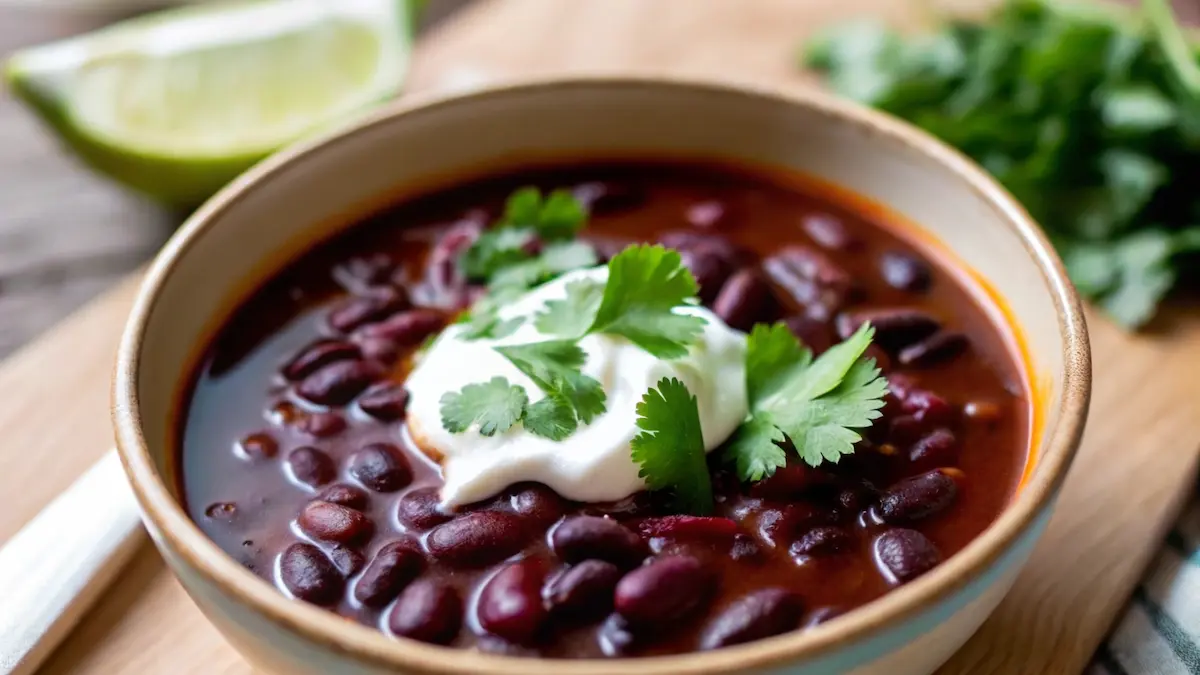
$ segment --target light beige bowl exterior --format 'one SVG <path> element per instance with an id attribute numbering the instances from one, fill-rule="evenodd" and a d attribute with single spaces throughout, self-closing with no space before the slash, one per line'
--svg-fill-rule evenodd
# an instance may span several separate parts
<path id="1" fill-rule="evenodd" d="M 464 675 L 639 675 L 743 673 L 914 675 L 930 673 L 969 637 L 1007 591 L 1049 518 L 1058 489 L 1082 433 L 1091 382 L 1085 322 L 1058 260 L 1028 215 L 980 169 L 940 143 L 898 121 L 815 93 L 785 94 L 682 81 L 599 78 L 517 85 L 454 98 L 408 103 L 385 110 L 333 136 L 280 153 L 244 175 L 194 214 L 158 256 L 139 295 L 120 348 L 114 387 L 113 416 L 122 457 L 158 549 L 201 609 L 247 658 L 266 671 L 291 675 L 429 673 Z M 1009 509 L 980 538 L 932 572 L 869 605 L 815 629 L 716 652 L 636 660 L 558 661 L 501 657 L 396 640 L 317 608 L 289 600 L 222 552 L 190 521 L 180 506 L 174 481 L 176 404 L 198 354 L 238 300 L 289 259 L 402 193 L 437 185 L 483 168 L 542 159 L 614 156 L 714 157 L 789 168 L 850 188 L 920 225 L 970 266 L 1003 297 L 1026 343 L 1037 393 L 1036 467 Z"/>

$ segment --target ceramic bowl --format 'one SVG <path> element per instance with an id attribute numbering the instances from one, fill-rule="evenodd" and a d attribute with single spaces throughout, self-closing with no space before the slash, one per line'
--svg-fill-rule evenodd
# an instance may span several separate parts
<path id="1" fill-rule="evenodd" d="M 155 260 L 135 305 L 121 344 L 115 378 L 113 416 L 122 457 L 149 530 L 164 558 L 203 612 L 251 662 L 269 672 L 296 675 L 440 674 L 471 675 L 711 675 L 753 672 L 800 675 L 919 675 L 930 673 L 964 643 L 1004 596 L 1045 528 L 1084 425 L 1090 388 L 1089 346 L 1079 303 L 1044 235 L 1021 207 L 977 166 L 944 145 L 899 121 L 816 92 L 787 93 L 665 79 L 587 78 L 524 83 L 456 97 L 401 102 L 330 136 L 281 152 L 242 176 L 193 215 Z M 814 628 L 715 652 L 610 661 L 560 661 L 498 656 L 397 640 L 281 594 L 212 544 L 182 510 L 176 476 L 176 421 L 188 377 L 207 342 L 240 299 L 296 255 L 406 192 L 437 186 L 479 170 L 535 160 L 629 155 L 714 157 L 795 170 L 851 190 L 917 225 L 931 245 L 945 247 L 993 291 L 1028 359 L 1035 420 L 1027 479 L 1005 512 L 976 540 L 931 572 L 856 611 Z"/>

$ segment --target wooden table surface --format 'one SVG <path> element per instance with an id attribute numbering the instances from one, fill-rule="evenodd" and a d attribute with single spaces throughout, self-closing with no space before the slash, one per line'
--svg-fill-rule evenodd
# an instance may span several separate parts
<path id="1" fill-rule="evenodd" d="M 1039 673 L 1077 672 L 1094 648 L 1094 639 L 1061 641 L 1060 636 L 1101 635 L 1124 600 L 1105 597 L 1102 589 L 1111 584 L 1114 564 L 1127 539 L 1096 524 L 1100 499 L 1129 485 L 1149 484 L 1186 463 L 1170 456 L 1192 451 L 1190 445 L 1200 434 L 1200 424 L 1185 407 L 1162 407 L 1143 376 L 1147 363 L 1195 358 L 1194 341 L 1167 334 L 1157 341 L 1134 339 L 1106 326 L 1096 325 L 1096 353 L 1123 356 L 1100 366 L 1093 409 L 1104 411 L 1095 421 L 1079 462 L 1090 470 L 1085 479 L 1069 484 L 1061 501 L 1074 507 L 1073 514 L 1057 518 L 1046 538 L 1071 542 L 1062 549 L 1040 547 L 1032 565 L 1052 573 L 1025 582 L 989 622 L 970 648 L 956 656 L 949 673 L 1015 673 L 1031 652 L 1055 654 L 1055 665 Z M 93 176 L 61 154 L 28 113 L 0 91 L 0 357 L 27 340 L 147 258 L 168 235 L 177 220 Z M 198 617 L 149 547 L 142 549 L 118 585 L 47 666 L 46 673 L 114 673 L 119 662 L 123 673 L 244 674 L 245 666 Z M 100 374 L 110 367 L 85 351 L 108 351 L 108 335 L 97 341 L 95 327 L 111 328 L 100 307 L 72 321 L 76 343 L 65 349 L 64 335 L 40 344 L 0 372 L 19 387 L 2 387 L 8 403 L 0 408 L 0 422 L 8 421 L 7 445 L 32 453 L 32 458 L 0 464 L 24 501 L 49 499 L 48 485 L 66 485 L 71 476 L 43 476 L 49 462 L 83 464 L 87 457 L 54 457 L 53 448 L 93 443 L 107 434 Z M 0 9 L 0 57 L 19 46 L 89 29 L 102 21 L 28 9 Z M 44 376 L 47 360 L 57 364 L 86 360 L 75 376 L 89 375 L 84 400 L 70 400 L 82 418 L 73 430 L 46 427 L 67 392 L 54 388 L 73 379 L 69 373 L 60 374 L 62 382 Z M 542 47 L 531 41 L 514 45 L 510 33 L 471 29 L 475 61 L 503 71 L 505 64 L 490 60 L 489 42 L 505 42 L 516 61 L 544 63 Z M 553 13 L 537 2 L 511 2 L 522 21 L 509 21 L 540 35 L 560 31 L 570 4 L 557 4 Z M 1153 430 L 1137 437 L 1146 449 L 1165 450 L 1131 463 L 1098 461 L 1129 451 L 1121 434 L 1157 416 Z M 146 650 L 143 629 L 149 624 L 171 629 L 171 616 L 176 620 L 171 650 Z M 1142 501 L 1126 502 L 1131 512 L 1163 511 L 1153 519 L 1163 523 L 1177 504 L 1143 496 Z M 637 3 L 592 3 L 588 20 L 602 20 L 617 5 L 636 16 Z M 589 63 L 591 44 L 574 44 L 569 66 Z M 1131 585 L 1149 556 L 1148 552 L 1119 572 Z M 669 59 L 656 42 L 640 45 L 641 58 Z M 658 31 L 678 39 L 691 34 L 690 26 L 677 22 Z M 1200 0 L 1178 0 L 1185 17 L 1200 18 Z M 1200 336 L 1200 320 L 1193 313 L 1181 333 Z M 782 71 L 790 66 L 764 50 L 768 66 Z M 1083 583 L 1053 584 L 1063 569 Z M 717 70 L 726 65 L 709 59 L 693 65 Z M 449 55 L 426 50 L 424 57 L 445 61 Z M 454 43 L 456 66 L 465 43 L 461 38 Z M 436 9 L 461 2 L 434 0 Z M 1144 533 L 1141 539 L 1159 541 L 1159 533 Z M 740 0 L 691 0 L 695 2 L 736 3 Z M 1034 617 L 1020 609 L 1040 609 Z M 826 8 L 825 0 L 807 0 Z"/>
<path id="2" fill-rule="evenodd" d="M 168 237 L 180 219 L 88 171 L 59 146 L 28 110 L 0 85 L 0 360 L 149 259 Z M 0 61 L 19 48 L 91 30 L 119 18 L 110 14 L 72 13 L 29 6 L 7 6 L 0 0 Z M 433 0 L 426 10 L 423 28 L 430 27 L 469 0 Z"/>

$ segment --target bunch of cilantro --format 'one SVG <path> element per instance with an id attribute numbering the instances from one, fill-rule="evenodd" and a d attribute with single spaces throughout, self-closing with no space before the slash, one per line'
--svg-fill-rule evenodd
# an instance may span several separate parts
<path id="1" fill-rule="evenodd" d="M 983 22 L 950 20 L 936 33 L 908 38 L 871 23 L 847 24 L 807 44 L 805 64 L 822 72 L 835 91 L 907 119 L 968 154 L 1000 180 L 1045 228 L 1079 290 L 1125 327 L 1136 328 L 1150 319 L 1165 295 L 1200 257 L 1200 76 L 1195 48 L 1186 43 L 1164 0 L 1145 0 L 1141 15 L 1100 4 L 1067 5 L 1046 0 L 1010 0 Z"/>

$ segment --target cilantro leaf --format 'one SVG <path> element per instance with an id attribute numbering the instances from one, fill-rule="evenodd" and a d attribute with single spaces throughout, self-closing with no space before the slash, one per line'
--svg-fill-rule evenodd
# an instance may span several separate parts
<path id="1" fill-rule="evenodd" d="M 490 288 L 515 289 L 526 290 L 567 272 L 596 265 L 597 259 L 594 249 L 588 243 L 572 241 L 546 244 L 539 255 L 510 265 L 500 270 L 493 275 L 489 284 Z"/>
<path id="2" fill-rule="evenodd" d="M 587 218 L 587 213 L 581 204 L 569 190 L 558 189 L 551 192 L 542 204 L 536 227 L 542 238 L 548 241 L 573 238 L 584 225 Z"/>
<path id="3" fill-rule="evenodd" d="M 573 340 L 553 340 L 542 342 L 500 346 L 494 348 L 535 383 L 548 396 L 556 396 L 571 406 L 579 420 L 586 424 L 605 411 L 606 395 L 600 382 L 580 371 L 586 360 L 586 354 Z"/>
<path id="4" fill-rule="evenodd" d="M 570 403 L 556 393 L 549 395 L 527 407 L 523 421 L 523 425 L 530 433 L 556 441 L 561 441 L 574 432 L 578 426 L 576 415 Z"/>
<path id="5" fill-rule="evenodd" d="M 855 429 L 865 428 L 880 417 L 887 386 L 873 360 L 856 361 L 847 372 L 844 380 L 828 393 L 804 404 L 773 412 L 770 419 L 786 434 L 803 460 L 811 466 L 818 466 L 824 461 L 837 462 L 840 456 L 852 453 L 861 436 Z"/>
<path id="6" fill-rule="evenodd" d="M 501 319 L 493 313 L 475 313 L 467 323 L 462 336 L 464 340 L 497 339 L 507 337 L 516 332 L 524 322 L 524 318 L 518 317 L 507 319 Z"/>
<path id="7" fill-rule="evenodd" d="M 532 229 L 521 229 L 495 229 L 483 232 L 461 255 L 459 261 L 464 274 L 470 279 L 487 279 L 505 267 L 527 260 L 530 255 L 525 247 L 536 238 Z"/>
<path id="8" fill-rule="evenodd" d="M 508 197 L 502 217 L 475 240 L 459 257 L 459 264 L 464 274 L 473 281 L 487 281 L 492 286 L 515 286 L 526 289 L 564 272 L 593 265 L 596 261 L 594 251 L 585 243 L 571 241 L 586 222 L 586 213 L 581 204 L 567 190 L 554 190 L 545 200 L 536 187 L 525 187 L 517 190 Z"/>
<path id="9" fill-rule="evenodd" d="M 711 513 L 713 506 L 712 489 L 696 398 L 689 391 L 683 383 L 673 378 L 664 378 L 657 383 L 657 388 L 648 390 L 636 408 L 638 416 L 637 425 L 642 431 L 631 442 L 633 460 L 640 466 L 639 474 L 652 490 L 670 489 L 679 508 L 688 513 L 703 515 Z"/>
<path id="10" fill-rule="evenodd" d="M 775 392 L 759 401 L 758 408 L 773 410 L 798 401 L 809 401 L 821 396 L 839 386 L 870 344 L 874 335 L 874 329 L 868 322 L 864 322 L 855 333 L 844 341 L 831 347 L 820 356 L 802 368 L 793 368 L 791 372 L 793 376 L 779 386 Z"/>
<path id="11" fill-rule="evenodd" d="M 675 313 L 674 309 L 697 296 L 698 286 L 690 271 L 683 265 L 679 253 L 656 245 L 631 245 L 609 261 L 609 277 L 594 321 L 588 332 L 623 336 L 656 357 L 670 359 L 683 357 L 703 329 L 705 321 L 702 317 Z"/>
<path id="12" fill-rule="evenodd" d="M 566 285 L 566 298 L 559 300 L 551 300 L 547 302 L 545 308 L 536 315 L 535 326 L 541 333 L 569 337 L 578 337 L 584 335 L 593 323 L 603 297 L 605 284 L 594 280 L 577 280 Z"/>
<path id="13" fill-rule="evenodd" d="M 752 417 L 738 428 L 725 451 L 725 459 L 735 464 L 736 473 L 743 481 L 756 481 L 773 474 L 776 469 L 786 466 L 787 458 L 783 445 L 787 440 L 783 433 L 773 422 L 768 414 L 760 414 Z"/>
<path id="14" fill-rule="evenodd" d="M 748 397 L 752 407 L 763 399 L 776 394 L 812 363 L 812 353 L 800 343 L 788 327 L 781 322 L 772 325 L 756 324 L 747 340 L 746 372 Z"/>
<path id="15" fill-rule="evenodd" d="M 870 343 L 875 330 L 866 322 L 852 336 L 815 359 L 783 324 L 756 327 L 747 341 L 747 389 L 751 405 L 750 418 L 741 425 L 725 452 L 724 460 L 734 464 L 741 480 L 752 481 L 770 475 L 787 463 L 785 448 L 792 447 L 802 460 L 815 467 L 826 461 L 836 462 L 842 455 L 852 453 L 861 436 L 856 430 L 868 427 L 879 416 L 887 386 L 873 360 L 862 357 Z"/>
<path id="16" fill-rule="evenodd" d="M 587 217 L 586 211 L 569 190 L 561 189 L 553 190 L 545 199 L 536 187 L 524 187 L 515 191 L 506 202 L 504 214 L 497 227 L 502 228 L 529 228 L 545 241 L 565 240 L 573 238 L 583 226 Z"/>
<path id="17" fill-rule="evenodd" d="M 479 433 L 484 436 L 492 436 L 499 432 L 506 432 L 522 417 L 528 400 L 524 389 L 510 384 L 504 377 L 495 377 L 485 383 L 465 385 L 460 392 L 448 392 L 439 400 L 443 426 L 452 433 L 462 433 L 475 424 L 479 424 Z"/>

